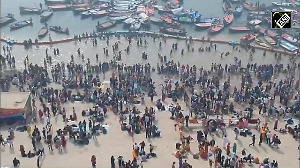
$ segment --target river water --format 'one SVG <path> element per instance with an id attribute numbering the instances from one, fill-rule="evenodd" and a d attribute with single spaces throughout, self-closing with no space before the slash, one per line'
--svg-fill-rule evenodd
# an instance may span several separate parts
<path id="1" fill-rule="evenodd" d="M 39 30 L 44 25 L 40 21 L 40 15 L 19 15 L 19 6 L 28 7 L 39 7 L 39 4 L 42 3 L 45 9 L 44 0 L 1 0 L 1 15 L 3 16 L 8 13 L 13 13 L 18 21 L 29 19 L 31 17 L 33 20 L 33 26 L 26 27 L 18 30 L 10 31 L 9 27 L 8 25 L 2 28 L 1 29 L 1 38 L 10 38 L 15 40 L 20 41 L 26 40 L 30 38 L 34 40 L 37 38 Z M 51 32 L 50 33 L 53 40 L 58 39 L 63 39 L 69 37 L 73 37 L 74 34 L 81 34 L 84 32 L 91 32 L 96 29 L 95 27 L 98 21 L 103 22 L 107 20 L 107 17 L 96 19 L 86 18 L 88 19 L 81 19 L 80 15 L 74 15 L 72 11 L 55 11 L 52 17 L 47 21 L 48 25 L 56 25 L 60 26 L 64 28 L 69 28 L 70 36 L 58 34 Z M 195 11 L 199 11 L 203 18 L 212 17 L 221 17 L 225 14 L 222 9 L 222 0 L 184 0 L 183 8 L 187 10 L 192 9 Z M 232 40 L 239 40 L 246 33 L 235 33 L 233 34 L 228 32 L 228 26 L 220 33 L 216 35 L 215 34 L 216 38 Z M 207 31 L 205 30 L 200 31 L 195 29 L 195 25 L 186 25 L 182 24 L 181 28 L 182 27 L 186 29 L 189 36 L 200 37 L 207 36 Z M 247 11 L 244 11 L 241 17 L 235 19 L 232 25 L 241 25 L 246 24 Z M 114 27 L 108 31 L 123 31 L 123 24 L 121 23 Z M 159 27 L 155 25 L 151 24 L 151 31 L 158 32 Z M 260 0 L 260 4 L 265 3 L 266 5 L 270 5 L 272 1 L 270 0 Z M 258 0 L 248 0 L 247 3 L 254 3 Z M 158 0 L 158 5 L 162 5 L 165 3 L 161 1 L 163 0 Z M 48 40 L 47 35 L 44 40 Z"/>

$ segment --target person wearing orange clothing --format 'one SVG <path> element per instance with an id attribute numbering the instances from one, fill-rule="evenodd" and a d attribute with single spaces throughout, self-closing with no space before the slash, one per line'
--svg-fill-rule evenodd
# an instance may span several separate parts
<path id="1" fill-rule="evenodd" d="M 133 159 L 137 159 L 137 155 L 135 150 L 133 150 L 132 153 Z"/>

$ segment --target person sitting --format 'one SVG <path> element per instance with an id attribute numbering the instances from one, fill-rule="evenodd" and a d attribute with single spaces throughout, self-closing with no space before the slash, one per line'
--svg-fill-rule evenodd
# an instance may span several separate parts
<path id="1" fill-rule="evenodd" d="M 144 162 L 148 161 L 146 160 L 148 159 L 146 154 L 144 150 L 141 155 L 141 160 Z"/>
<path id="2" fill-rule="evenodd" d="M 35 153 L 32 153 L 30 150 L 27 154 L 27 157 L 30 158 L 34 157 L 35 155 Z"/>
<path id="3" fill-rule="evenodd" d="M 24 146 L 22 145 L 20 145 L 20 150 L 22 158 L 23 157 L 27 157 L 26 153 L 25 152 Z"/>
<path id="4" fill-rule="evenodd" d="M 17 158 L 16 160 L 16 156 L 13 160 L 13 166 L 15 167 L 19 167 L 20 166 L 20 162 Z"/>

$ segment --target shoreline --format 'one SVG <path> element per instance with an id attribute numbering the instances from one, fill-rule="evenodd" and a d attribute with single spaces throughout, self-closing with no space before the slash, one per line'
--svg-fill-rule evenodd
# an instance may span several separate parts
<path id="1" fill-rule="evenodd" d="M 80 38 L 80 39 L 84 39 L 95 38 L 103 36 L 107 36 L 116 35 L 114 36 L 123 35 L 129 35 L 138 36 L 140 35 L 155 36 L 159 37 L 176 39 L 181 40 L 187 40 L 191 37 L 193 41 L 202 42 L 206 42 L 222 44 L 227 44 L 232 45 L 229 43 L 234 43 L 233 45 L 237 46 L 241 46 L 241 43 L 237 41 L 231 40 L 216 39 L 212 38 L 213 39 L 202 37 L 204 38 L 193 38 L 191 35 L 190 37 L 184 36 L 178 36 L 165 34 L 146 31 L 131 32 L 129 31 L 122 31 L 118 32 L 113 32 L 103 33 L 85 36 Z M 49 45 L 65 43 L 76 41 L 78 41 L 78 36 L 75 36 L 77 37 L 62 39 L 63 40 L 43 41 L 38 41 L 38 43 L 33 42 L 30 46 L 36 46 Z M 290 52 L 283 49 L 271 48 L 260 46 L 254 44 L 250 44 L 250 46 L 256 49 L 264 50 L 266 51 L 292 55 L 297 55 L 297 53 Z M 24 42 L 19 42 L 14 40 L 10 40 L 10 38 L 1 38 L 0 41 L 6 43 L 10 45 L 26 45 L 25 43 L 25 39 Z"/>

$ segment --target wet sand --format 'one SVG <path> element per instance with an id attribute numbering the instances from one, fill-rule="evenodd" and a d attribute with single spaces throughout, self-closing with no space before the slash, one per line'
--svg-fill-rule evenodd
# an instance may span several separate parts
<path id="1" fill-rule="evenodd" d="M 105 121 L 110 127 L 107 135 L 100 134 L 97 141 L 90 140 L 90 144 L 86 146 L 77 146 L 68 141 L 66 150 L 60 153 L 55 148 L 53 153 L 49 152 L 47 147 L 44 143 L 45 153 L 45 159 L 43 160 L 42 167 L 49 168 L 58 168 L 62 167 L 73 168 L 86 168 L 91 167 L 90 159 L 92 155 L 97 155 L 97 168 L 106 168 L 110 167 L 110 158 L 112 154 L 116 158 L 120 155 L 124 156 L 125 161 L 133 159 L 131 153 L 133 144 L 145 140 L 146 144 L 146 151 L 149 152 L 149 142 L 157 147 L 154 150 L 158 157 L 149 160 L 144 165 L 145 168 L 171 167 L 172 162 L 176 161 L 176 167 L 178 167 L 178 161 L 172 154 L 175 150 L 175 143 L 179 142 L 179 132 L 174 130 L 174 121 L 169 119 L 170 113 L 166 111 L 161 113 L 157 111 L 156 115 L 158 127 L 162 132 L 161 138 L 153 138 L 147 141 L 144 133 L 130 137 L 127 132 L 122 132 L 118 121 L 118 117 L 111 112 L 108 113 L 108 117 Z M 167 43 L 162 45 L 162 49 L 159 49 L 159 41 L 153 42 L 153 39 L 147 39 L 149 44 L 145 47 L 136 47 L 136 42 L 132 42 L 131 52 L 127 56 L 124 50 L 129 43 L 121 40 L 120 47 L 123 51 L 121 62 L 125 64 L 144 63 L 149 63 L 155 67 L 159 60 L 157 54 L 165 55 L 176 62 L 179 61 L 181 65 L 186 64 L 192 65 L 195 64 L 198 68 L 202 65 L 205 69 L 209 69 L 212 62 L 224 65 L 234 63 L 234 56 L 241 60 L 244 67 L 249 61 L 249 54 L 242 50 L 241 52 L 233 51 L 231 46 L 227 45 L 217 45 L 217 51 L 205 52 L 199 53 L 198 48 L 207 46 L 210 44 L 198 42 L 193 44 L 195 51 L 187 53 L 183 57 L 180 53 L 182 47 L 187 52 L 185 41 L 167 40 Z M 258 156 L 261 162 L 267 156 L 272 160 L 274 159 L 278 161 L 280 167 L 291 168 L 298 167 L 298 142 L 294 140 L 290 134 L 283 135 L 278 133 L 282 143 L 279 149 L 270 147 L 264 143 L 260 146 L 248 147 L 251 141 L 251 137 L 240 137 L 237 141 L 237 146 L 238 155 L 241 155 L 241 150 L 244 148 L 255 157 Z M 95 56 L 98 52 L 100 62 L 112 60 L 112 52 L 111 45 L 118 39 L 111 39 L 109 48 L 110 54 L 109 58 L 103 55 L 103 47 L 107 47 L 105 41 L 98 41 L 98 47 L 93 47 L 91 42 L 86 43 L 70 43 L 59 45 L 53 45 L 48 53 L 54 58 L 53 64 L 58 62 L 70 60 L 70 55 L 73 54 L 75 59 L 75 63 L 81 63 L 81 58 L 77 56 L 77 48 L 81 48 L 86 59 L 91 58 L 91 64 L 96 62 Z M 10 150 L 8 146 L 1 148 L 1 166 L 12 165 L 12 160 L 15 156 L 20 160 L 22 168 L 35 167 L 37 158 L 21 158 L 19 150 L 19 145 L 24 145 L 26 151 L 32 150 L 31 140 L 26 133 L 15 132 L 14 149 Z M 29 50 L 25 50 L 20 46 L 13 47 L 12 56 L 16 57 L 18 67 L 22 68 L 24 59 L 28 54 L 30 62 L 36 63 L 42 65 L 45 54 L 45 49 L 49 46 L 42 46 Z M 256 62 L 259 64 L 275 64 L 274 54 L 268 52 L 266 57 L 263 57 L 262 51 L 256 50 L 252 62 Z M 83 120 L 81 116 L 81 111 L 92 107 L 92 104 L 80 103 L 68 103 L 63 105 L 67 110 L 69 115 L 74 105 L 78 116 L 78 121 Z M 195 160 L 190 153 L 187 160 L 194 167 L 209 167 L 208 162 L 201 159 Z M 195 136 L 197 131 L 204 128 L 199 124 L 190 124 L 190 129 L 184 134 Z M 60 115 L 56 123 L 53 117 L 51 121 L 54 131 L 65 126 Z M 231 79 L 232 86 L 240 86 L 240 76 L 234 75 Z M 226 132 L 229 134 L 228 138 L 231 143 L 235 143 L 233 130 L 229 127 Z M 170 55 L 171 44 L 176 42 L 179 43 L 179 50 Z M 163 76 L 153 74 L 153 78 L 156 82 L 156 85 L 163 83 Z M 191 147 L 192 153 L 198 152 L 198 143 L 191 143 Z M 53 48 L 60 48 L 60 56 L 53 57 Z M 222 138 L 214 135 L 217 145 L 222 146 Z M 228 52 L 232 53 L 227 57 L 220 58 L 221 52 Z M 281 63 L 289 63 L 288 57 L 282 56 Z M 148 55 L 148 60 L 143 60 L 141 54 L 145 51 Z M 154 106 L 147 97 L 146 102 L 146 107 Z M 242 110 L 246 108 L 246 105 L 237 105 L 234 107 Z M 283 121 L 279 121 L 279 128 L 285 127 Z M 2 129 L 3 136 L 7 138 L 8 132 Z M 269 126 L 273 134 L 273 124 L 271 119 Z M 43 123 L 38 122 L 36 125 L 42 130 Z M 258 142 L 259 133 L 255 130 L 253 130 L 257 138 L 256 142 Z M 167 99 L 165 105 L 171 104 L 171 100 Z M 143 111 L 145 106 L 139 105 L 138 108 Z M 157 92 L 159 92 L 159 87 L 157 86 Z M 161 98 L 156 96 L 155 100 Z M 254 114 L 258 113 L 256 108 Z M 183 111 L 188 111 L 185 107 Z M 209 135 L 208 140 L 212 139 Z M 252 167 L 258 167 L 257 164 Z"/>

